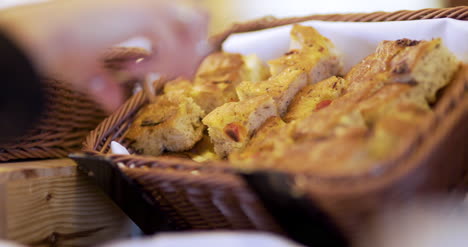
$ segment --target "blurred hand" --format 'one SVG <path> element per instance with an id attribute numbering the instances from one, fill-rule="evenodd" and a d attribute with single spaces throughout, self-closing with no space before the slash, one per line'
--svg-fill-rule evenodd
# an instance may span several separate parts
<path id="1" fill-rule="evenodd" d="M 149 72 L 156 72 L 171 77 L 176 75 L 190 76 L 207 51 L 204 47 L 207 31 L 207 17 L 200 12 L 176 1 L 147 0 L 67 0 L 65 1 L 53 1 L 9 9 L 0 13 L 0 28 L 7 33 L 25 50 L 41 73 L 63 79 L 73 84 L 76 88 L 88 93 L 107 110 L 112 111 L 121 104 L 123 99 L 121 89 L 115 81 L 102 67 L 99 57 L 106 48 L 136 36 L 143 36 L 151 40 L 154 54 L 139 65 L 131 68 L 130 72 L 140 77 Z"/>

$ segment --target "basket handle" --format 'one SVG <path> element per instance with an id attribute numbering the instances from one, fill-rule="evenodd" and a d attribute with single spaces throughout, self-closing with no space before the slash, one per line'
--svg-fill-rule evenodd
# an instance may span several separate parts
<path id="1" fill-rule="evenodd" d="M 329 215 L 309 197 L 296 193 L 292 184 L 292 180 L 291 176 L 280 172 L 260 171 L 261 172 L 243 173 L 239 174 L 260 200 L 268 211 L 287 234 L 294 240 L 306 246 L 331 246 L 344 247 L 351 246 L 350 241 Z"/>

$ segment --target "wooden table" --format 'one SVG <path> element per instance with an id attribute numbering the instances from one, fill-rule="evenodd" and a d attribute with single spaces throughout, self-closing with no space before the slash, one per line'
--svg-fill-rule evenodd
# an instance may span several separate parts
<path id="1" fill-rule="evenodd" d="M 57 159 L 28 162 L 8 163 L 0 163 L 0 239 L 6 239 L 32 246 L 87 246 L 123 237 L 129 236 L 135 228 L 133 224 L 124 213 L 107 198 L 93 183 L 88 177 L 78 173 L 76 164 L 71 159 Z"/>

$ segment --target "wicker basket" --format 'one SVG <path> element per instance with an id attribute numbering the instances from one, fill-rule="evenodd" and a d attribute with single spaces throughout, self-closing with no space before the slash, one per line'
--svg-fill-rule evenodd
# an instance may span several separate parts
<path id="1" fill-rule="evenodd" d="M 417 193 L 447 191 L 459 184 L 468 166 L 466 159 L 459 155 L 450 155 L 466 153 L 468 134 L 467 126 L 468 120 L 468 67 L 464 66 L 449 88 L 445 90 L 434 111 L 434 116 L 416 135 L 406 152 L 385 164 L 385 171 L 378 175 L 365 175 L 357 177 L 322 178 L 312 175 L 292 174 L 297 186 L 307 191 L 312 198 L 350 234 L 354 225 L 367 219 L 380 207 L 391 201 L 405 201 Z M 232 167 L 225 162 L 217 162 L 202 164 L 178 158 L 148 157 L 133 155 L 109 155 L 110 142 L 114 140 L 122 143 L 124 134 L 139 108 L 148 103 L 141 92 L 129 99 L 123 107 L 101 123 L 84 141 L 84 151 L 93 155 L 106 156 L 115 162 L 135 168 L 122 170 L 139 183 L 159 201 L 162 207 L 180 226 L 196 229 L 255 229 L 279 232 L 279 227 Z M 427 9 L 416 11 L 401 11 L 390 13 L 381 12 L 366 14 L 320 15 L 297 18 L 277 19 L 269 17 L 242 24 L 236 24 L 226 31 L 212 38 L 219 45 L 232 33 L 252 31 L 309 20 L 343 21 L 362 22 L 394 21 L 441 18 L 451 18 L 468 21 L 468 6 L 445 9 Z M 450 163 L 450 169 L 444 166 Z"/>
<path id="2" fill-rule="evenodd" d="M 45 79 L 43 82 L 47 101 L 46 110 L 37 125 L 24 136 L 11 143 L 0 146 L 0 162 L 22 159 L 52 158 L 67 157 L 68 153 L 79 151 L 84 138 L 92 130 L 108 115 L 84 94 L 76 91 L 68 84 L 52 79 Z M 112 48 L 105 52 L 103 59 L 104 66 L 116 73 L 120 68 L 118 65 L 128 61 L 137 59 L 148 55 L 147 51 L 137 48 L 125 48 Z M 133 81 L 124 84 L 126 92 L 131 92 Z"/>

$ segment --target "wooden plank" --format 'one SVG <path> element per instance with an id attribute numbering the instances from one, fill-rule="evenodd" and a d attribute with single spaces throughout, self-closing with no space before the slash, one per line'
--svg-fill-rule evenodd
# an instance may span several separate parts
<path id="1" fill-rule="evenodd" d="M 53 160 L 44 160 L 28 162 L 22 162 L 0 163 L 0 184 L 13 181 L 27 179 L 42 177 L 62 176 L 71 175 L 76 175 L 77 173 L 76 164 L 70 159 L 55 159 Z"/>
<path id="2" fill-rule="evenodd" d="M 6 195 L 5 186 L 4 184 L 0 184 L 0 240 L 2 237 L 3 239 L 6 234 L 6 208 L 2 205 L 4 205 L 6 200 L 5 201 Z"/>
<path id="3" fill-rule="evenodd" d="M 99 190 L 88 177 L 78 173 L 74 162 L 68 159 L 56 160 L 7 164 L 0 164 L 0 238 L 4 238 L 32 246 L 85 246 L 94 245 L 109 240 L 130 236 L 132 229 L 132 224 L 128 217 L 105 196 Z"/>

